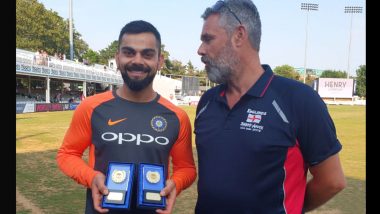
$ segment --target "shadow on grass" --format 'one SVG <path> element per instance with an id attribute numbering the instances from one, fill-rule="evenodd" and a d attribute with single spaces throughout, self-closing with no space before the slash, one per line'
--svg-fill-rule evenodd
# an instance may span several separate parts
<path id="1" fill-rule="evenodd" d="M 85 197 L 85 188 L 74 181 L 62 173 L 58 168 L 55 159 L 57 150 L 47 150 L 49 151 L 16 154 L 16 184 L 20 192 L 34 204 L 46 213 L 53 213 L 57 214 L 64 213 L 84 213 Z M 340 193 L 326 204 L 318 209 L 309 213 L 314 214 L 359 214 L 366 213 L 365 203 L 365 181 L 346 177 L 348 186 Z M 182 192 L 177 199 L 175 205 L 174 214 L 193 214 L 195 206 L 197 194 L 197 179 L 190 187 Z M 194 147 L 194 157 L 197 164 L 197 154 Z M 18 207 L 19 211 L 23 211 L 22 207 Z M 87 161 L 87 154 L 84 159 Z"/>
<path id="2" fill-rule="evenodd" d="M 32 119 L 35 117 L 25 117 L 17 118 L 16 116 L 16 120 L 25 120 Z"/>
<path id="3" fill-rule="evenodd" d="M 35 134 L 31 135 L 28 135 L 16 138 L 16 142 L 18 140 L 20 140 L 32 137 L 41 135 L 45 134 L 49 134 L 49 132 L 42 132 L 40 133 Z"/>
<path id="4" fill-rule="evenodd" d="M 16 122 L 18 120 L 24 120 L 33 119 L 37 117 L 25 117 L 23 118 L 16 118 Z"/>
<path id="5" fill-rule="evenodd" d="M 34 204 L 46 213 L 54 213 L 58 214 L 62 213 L 84 213 L 85 188 L 74 181 L 62 173 L 58 168 L 55 159 L 57 152 L 56 150 L 49 150 L 41 152 L 16 153 L 16 184 L 20 193 L 22 194 Z"/>
<path id="6" fill-rule="evenodd" d="M 28 214 L 32 213 L 32 211 L 22 206 L 22 204 L 18 202 L 16 202 L 16 214 Z"/>

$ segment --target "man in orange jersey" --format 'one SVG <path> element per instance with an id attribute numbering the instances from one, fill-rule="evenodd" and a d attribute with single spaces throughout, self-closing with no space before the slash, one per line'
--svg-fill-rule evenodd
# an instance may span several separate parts
<path id="1" fill-rule="evenodd" d="M 119 36 L 119 47 L 115 56 L 117 65 L 124 81 L 123 86 L 113 91 L 109 91 L 89 97 L 82 101 L 75 111 L 69 128 L 64 138 L 63 143 L 57 154 L 57 162 L 59 167 L 65 174 L 81 184 L 87 187 L 87 196 L 85 213 L 107 212 L 114 213 L 158 213 L 167 214 L 172 212 L 175 200 L 179 193 L 193 183 L 196 177 L 196 173 L 191 144 L 191 127 L 189 119 L 186 113 L 153 90 L 152 82 L 158 69 L 162 66 L 164 59 L 160 49 L 161 45 L 160 35 L 154 26 L 146 21 L 132 21 L 123 27 Z M 161 164 L 165 166 L 167 176 L 166 185 L 159 195 L 166 197 L 166 209 L 140 210 L 136 205 L 136 178 L 134 180 L 130 210 L 115 211 L 101 208 L 102 195 L 108 195 L 108 190 L 105 185 L 105 176 L 109 161 L 117 162 L 144 163 Z M 87 164 L 82 158 L 83 153 L 89 147 L 89 159 Z M 173 164 L 173 173 L 169 176 L 169 155 Z"/>

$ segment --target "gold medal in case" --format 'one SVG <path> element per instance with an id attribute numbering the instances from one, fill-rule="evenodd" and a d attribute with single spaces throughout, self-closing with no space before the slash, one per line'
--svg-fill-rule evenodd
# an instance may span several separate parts
<path id="1" fill-rule="evenodd" d="M 160 174 L 156 171 L 148 171 L 146 174 L 146 179 L 151 183 L 158 183 L 160 180 Z"/>
<path id="2" fill-rule="evenodd" d="M 119 170 L 115 169 L 112 173 L 112 181 L 116 183 L 122 183 L 126 178 L 126 174 L 127 174 L 125 170 Z"/>

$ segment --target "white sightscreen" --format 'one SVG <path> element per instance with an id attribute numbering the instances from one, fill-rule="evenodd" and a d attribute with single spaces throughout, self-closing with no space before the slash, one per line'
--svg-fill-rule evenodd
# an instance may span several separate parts
<path id="1" fill-rule="evenodd" d="M 353 79 L 337 78 L 319 78 L 318 87 L 318 94 L 323 98 L 352 98 L 353 94 Z"/>

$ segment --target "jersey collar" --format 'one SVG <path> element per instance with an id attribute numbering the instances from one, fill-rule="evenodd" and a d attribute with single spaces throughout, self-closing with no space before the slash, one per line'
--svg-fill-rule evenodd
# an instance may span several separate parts
<path id="1" fill-rule="evenodd" d="M 254 85 L 248 90 L 246 94 L 251 96 L 258 97 L 263 97 L 269 86 L 274 76 L 274 74 L 272 70 L 269 65 L 265 64 L 262 65 L 264 72 Z M 226 84 L 221 84 L 218 93 L 218 98 L 221 98 L 225 96 Z"/>
<path id="2" fill-rule="evenodd" d="M 252 96 L 259 97 L 263 97 L 269 86 L 274 76 L 273 72 L 269 65 L 263 64 L 262 66 L 264 70 L 264 72 L 254 85 L 247 91 L 247 94 Z"/>

